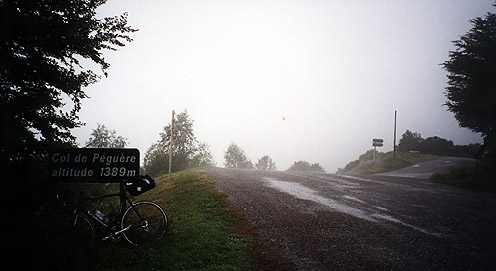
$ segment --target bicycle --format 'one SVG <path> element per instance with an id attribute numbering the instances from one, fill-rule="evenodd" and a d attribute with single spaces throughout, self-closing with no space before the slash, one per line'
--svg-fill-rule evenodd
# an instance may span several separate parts
<path id="1" fill-rule="evenodd" d="M 46 234 L 47 239 L 52 241 L 61 245 L 69 244 L 79 246 L 86 242 L 94 240 L 96 235 L 94 223 L 96 222 L 106 230 L 106 235 L 100 240 L 110 240 L 115 242 L 120 241 L 123 237 L 131 244 L 135 246 L 145 245 L 161 239 L 165 235 L 168 224 L 168 216 L 162 207 L 155 202 L 143 200 L 144 201 L 133 202 L 127 195 L 127 191 L 133 196 L 141 194 L 149 190 L 155 186 L 154 180 L 147 175 L 139 177 L 139 182 L 131 183 L 120 182 L 119 193 L 95 196 L 81 200 L 78 194 L 74 200 L 75 206 L 73 212 L 58 217 L 52 221 Z M 111 197 L 119 197 L 119 209 L 115 225 L 110 223 L 110 219 L 98 210 L 94 212 L 81 207 L 81 201 L 101 199 Z"/>

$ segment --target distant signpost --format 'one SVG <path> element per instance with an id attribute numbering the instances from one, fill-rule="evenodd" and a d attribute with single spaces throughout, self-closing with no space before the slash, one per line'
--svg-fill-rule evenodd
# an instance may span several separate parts
<path id="1" fill-rule="evenodd" d="M 139 170 L 140 154 L 138 149 L 118 149 L 96 148 L 75 148 L 73 149 L 56 149 L 50 152 L 49 159 L 49 173 L 52 178 L 60 182 L 102 183 L 119 183 L 119 182 L 138 179 L 139 175 Z"/>
<path id="2" fill-rule="evenodd" d="M 382 147 L 383 145 L 384 140 L 382 139 L 373 139 L 373 145 L 371 146 L 376 147 Z"/>
<path id="3" fill-rule="evenodd" d="M 372 146 L 374 147 L 373 160 L 374 162 L 375 160 L 376 152 L 376 148 L 379 147 L 383 147 L 383 144 L 384 140 L 382 139 L 378 139 L 374 138 L 372 141 Z"/>

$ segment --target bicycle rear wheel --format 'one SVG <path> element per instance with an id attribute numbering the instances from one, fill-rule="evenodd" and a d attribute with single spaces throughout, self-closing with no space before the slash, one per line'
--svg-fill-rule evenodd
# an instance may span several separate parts
<path id="1" fill-rule="evenodd" d="M 128 229 L 122 232 L 128 242 L 136 246 L 142 245 L 146 245 L 161 239 L 164 236 L 167 229 L 168 221 L 167 213 L 156 203 L 148 201 L 141 201 L 135 203 L 126 210 L 122 217 L 121 224 L 122 229 Z"/>
<path id="2" fill-rule="evenodd" d="M 53 220 L 49 227 L 46 235 L 47 241 L 59 248 L 80 247 L 93 241 L 95 237 L 94 227 L 90 220 L 85 216 L 81 214 L 67 214 Z"/>

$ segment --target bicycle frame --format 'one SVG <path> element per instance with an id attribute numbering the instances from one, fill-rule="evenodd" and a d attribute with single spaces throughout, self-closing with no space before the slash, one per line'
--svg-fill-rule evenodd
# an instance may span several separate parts
<path id="1" fill-rule="evenodd" d="M 125 188 L 126 184 L 121 182 L 119 193 L 108 194 L 104 195 L 100 195 L 85 199 L 83 200 L 93 200 L 114 197 L 119 197 L 119 208 L 116 226 L 120 227 L 119 221 L 121 221 L 123 215 L 128 203 L 135 212 L 138 217 L 142 219 L 141 215 L 137 212 L 131 199 L 127 196 Z M 86 214 L 92 219 L 96 221 L 105 228 L 106 228 L 109 233 L 109 235 L 101 239 L 106 240 L 113 237 L 118 235 L 127 230 L 129 230 L 130 226 L 124 229 L 117 228 L 118 230 L 114 231 L 113 226 L 107 223 L 97 216 L 94 213 L 87 209 L 81 208 L 79 205 L 79 201 L 77 201 L 74 209 L 74 213 L 75 217 L 74 224 L 77 224 L 78 214 L 82 213 Z"/>

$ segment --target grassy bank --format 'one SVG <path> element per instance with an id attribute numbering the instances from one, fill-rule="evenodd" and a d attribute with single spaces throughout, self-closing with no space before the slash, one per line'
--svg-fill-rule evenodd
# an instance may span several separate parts
<path id="1" fill-rule="evenodd" d="M 493 170 L 483 169 L 479 166 L 473 167 L 463 166 L 451 168 L 450 172 L 442 174 L 435 174 L 431 176 L 429 180 L 433 182 L 445 184 L 471 190 L 496 193 L 496 171 Z"/>
<path id="2" fill-rule="evenodd" d="M 359 157 L 359 159 L 349 163 L 344 169 L 340 169 L 339 173 L 344 174 L 358 175 L 361 174 L 371 174 L 387 172 L 396 170 L 410 166 L 418 163 L 436 159 L 440 158 L 439 156 L 418 154 L 402 153 L 396 153 L 396 158 L 394 158 L 392 152 L 384 153 L 377 153 L 375 161 L 373 158 L 373 152 L 369 151 Z"/>
<path id="3" fill-rule="evenodd" d="M 257 270 L 248 252 L 254 243 L 252 237 L 239 234 L 236 229 L 241 217 L 228 210 L 228 203 L 225 195 L 214 191 L 212 183 L 204 176 L 200 170 L 189 170 L 174 174 L 171 181 L 164 177 L 157 178 L 156 188 L 132 200 L 136 201 L 142 199 L 151 200 L 160 204 L 166 211 L 169 217 L 169 227 L 165 238 L 152 246 L 146 247 L 133 247 L 124 240 L 118 243 L 97 241 L 89 247 L 80 249 L 80 251 L 72 253 L 68 252 L 65 260 L 50 258 L 50 251 L 40 245 L 36 255 L 33 268 L 37 269 L 41 264 L 49 265 L 51 270 L 66 269 L 70 266 L 72 270 L 242 270 Z"/>

